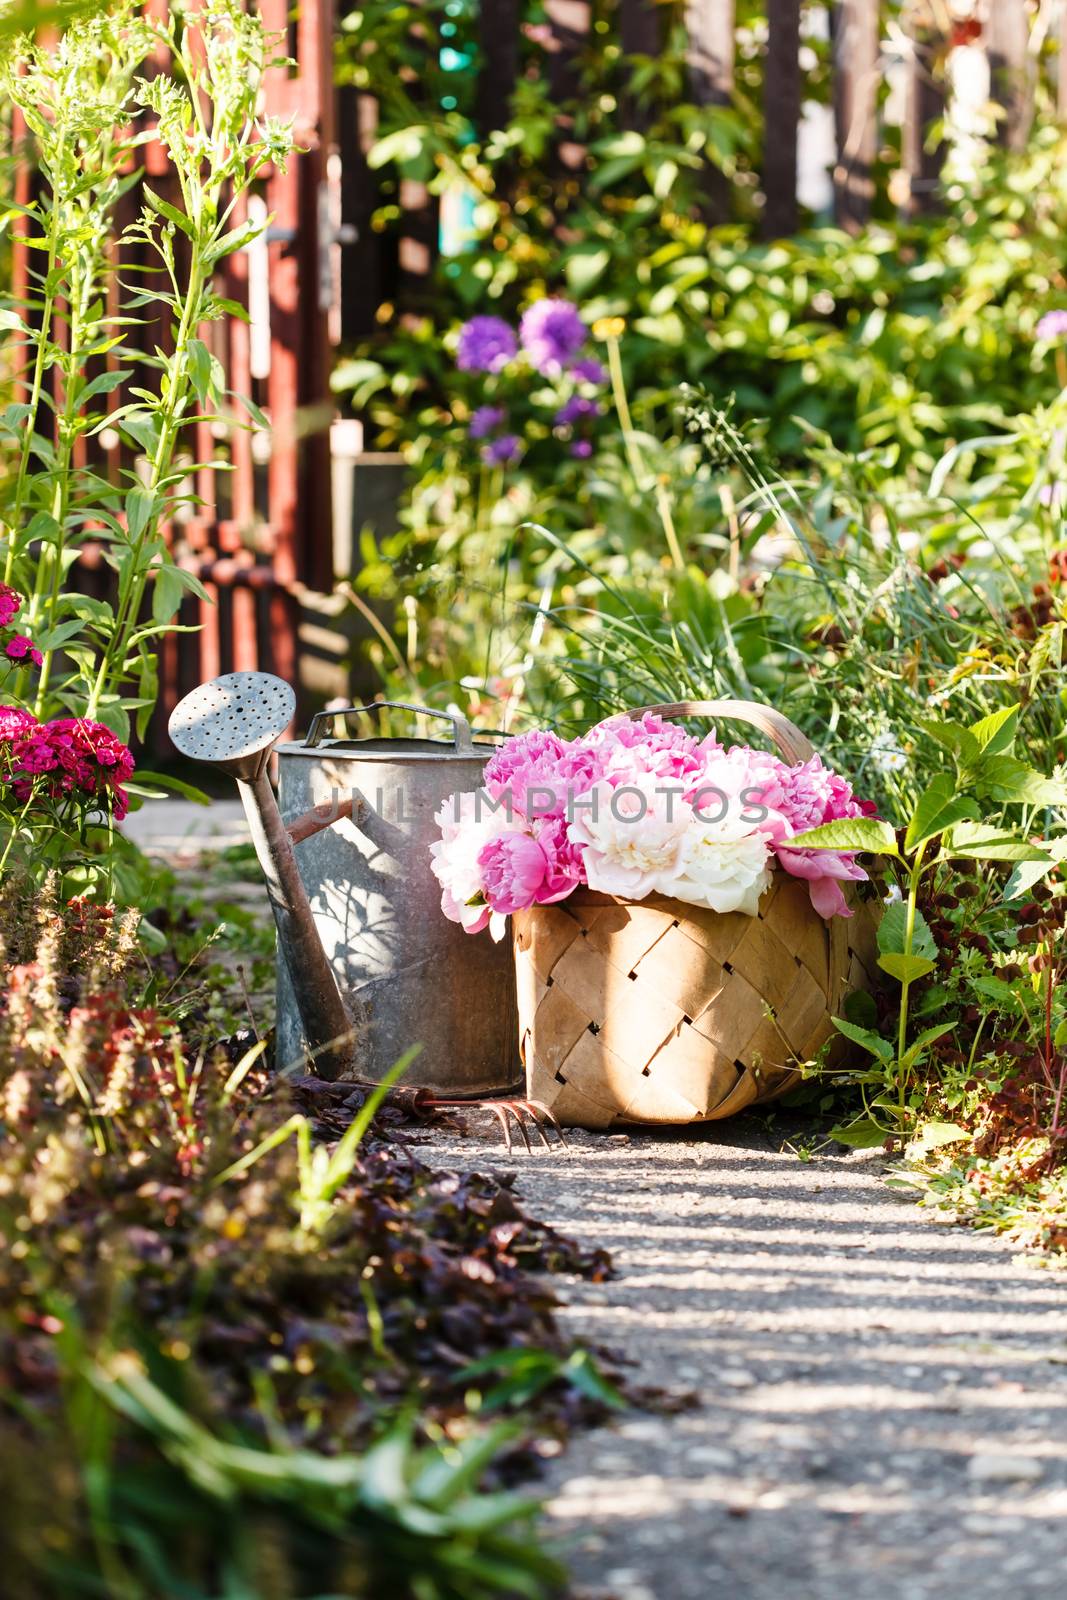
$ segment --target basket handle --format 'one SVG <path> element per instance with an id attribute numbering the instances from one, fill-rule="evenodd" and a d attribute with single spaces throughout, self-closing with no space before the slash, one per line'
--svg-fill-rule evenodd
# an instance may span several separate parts
<path id="1" fill-rule="evenodd" d="M 791 765 L 810 760 L 815 754 L 814 747 L 796 725 L 775 709 L 747 700 L 725 699 L 708 701 L 687 701 L 658 704 L 631 709 L 625 713 L 633 721 L 650 712 L 670 718 L 698 716 L 738 721 L 750 725 L 770 738 L 781 756 Z"/>

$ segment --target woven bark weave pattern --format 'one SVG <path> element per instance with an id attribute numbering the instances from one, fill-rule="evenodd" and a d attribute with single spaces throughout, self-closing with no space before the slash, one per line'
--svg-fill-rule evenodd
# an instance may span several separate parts
<path id="1" fill-rule="evenodd" d="M 632 903 L 581 889 L 561 903 L 519 911 L 513 918 L 521 1050 L 530 1097 L 544 1102 L 563 1123 L 597 1129 L 619 1122 L 680 1123 L 721 1118 L 782 1093 L 799 1080 L 795 1062 L 810 1059 L 833 1034 L 832 1020 L 851 990 L 872 987 L 877 970 L 876 917 L 872 903 L 853 899 L 854 917 L 825 920 L 811 908 L 807 884 L 777 870 L 756 917 L 712 912 L 660 896 Z"/>

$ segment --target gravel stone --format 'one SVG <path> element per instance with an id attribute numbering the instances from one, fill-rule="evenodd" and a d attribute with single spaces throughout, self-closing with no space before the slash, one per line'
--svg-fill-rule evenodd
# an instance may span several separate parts
<path id="1" fill-rule="evenodd" d="M 1036 1459 L 1000 1453 L 989 1453 L 973 1456 L 968 1465 L 968 1474 L 972 1479 L 982 1482 L 997 1482 L 1036 1481 L 1044 1476 L 1043 1464 Z"/>

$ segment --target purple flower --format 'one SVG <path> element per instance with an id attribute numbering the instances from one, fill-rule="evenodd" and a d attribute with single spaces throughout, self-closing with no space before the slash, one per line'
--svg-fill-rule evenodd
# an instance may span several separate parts
<path id="1" fill-rule="evenodd" d="M 520 322 L 521 343 L 533 366 L 541 375 L 552 376 L 560 374 L 573 356 L 585 342 L 588 331 L 576 307 L 563 299 L 547 298 L 537 302 L 525 311 Z"/>
<path id="2" fill-rule="evenodd" d="M 570 426 L 586 418 L 598 416 L 601 409 L 596 401 L 576 395 L 569 398 L 557 411 L 554 418 L 555 425 L 561 427 Z"/>
<path id="3" fill-rule="evenodd" d="M 460 370 L 493 373 L 499 372 L 516 355 L 518 345 L 513 329 L 500 318 L 493 316 L 476 316 L 463 325 L 460 331 L 457 353 L 457 365 Z"/>
<path id="4" fill-rule="evenodd" d="M 505 434 L 491 441 L 482 447 L 481 454 L 483 462 L 491 466 L 504 466 L 517 460 L 522 452 L 522 444 L 517 435 Z"/>
<path id="5" fill-rule="evenodd" d="M 1067 310 L 1060 309 L 1047 312 L 1038 322 L 1036 328 L 1036 334 L 1039 339 L 1046 340 L 1052 340 L 1064 337 L 1067 333 Z"/>
<path id="6" fill-rule="evenodd" d="M 608 380 L 608 373 L 602 364 L 594 357 L 582 357 L 572 362 L 568 369 L 571 376 L 578 381 L 598 386 L 604 386 Z"/>
<path id="7" fill-rule="evenodd" d="M 578 439 L 571 443 L 569 448 L 571 456 L 580 459 L 587 459 L 592 456 L 593 450 L 593 444 L 587 439 Z"/>
<path id="8" fill-rule="evenodd" d="M 506 412 L 503 407 L 487 405 L 478 408 L 473 412 L 469 426 L 469 433 L 471 438 L 476 440 L 484 438 L 496 430 L 506 419 Z"/>

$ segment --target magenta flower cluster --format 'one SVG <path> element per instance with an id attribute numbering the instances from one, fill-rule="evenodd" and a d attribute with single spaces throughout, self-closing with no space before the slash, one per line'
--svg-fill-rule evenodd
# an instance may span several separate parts
<path id="1" fill-rule="evenodd" d="M 128 797 L 123 786 L 132 776 L 136 765 L 129 749 L 110 729 L 88 718 L 59 718 L 42 724 L 26 710 L 0 705 L 0 782 L 7 784 L 19 804 L 38 797 L 51 802 L 73 801 L 82 805 L 110 810 L 120 822 L 128 812 Z"/>
<path id="2" fill-rule="evenodd" d="M 430 847 L 445 914 L 473 933 L 487 926 L 499 938 L 504 917 L 522 908 L 562 900 L 580 885 L 629 900 L 657 893 L 718 912 L 756 915 L 775 868 L 806 881 L 813 906 L 824 917 L 853 915 L 841 885 L 867 878 L 852 853 L 793 847 L 789 840 L 827 822 L 873 814 L 874 806 L 857 798 L 847 781 L 816 758 L 791 766 L 768 753 L 743 746 L 724 748 L 712 734 L 701 740 L 650 712 L 639 718 L 614 717 L 574 741 L 540 730 L 509 740 L 485 767 L 484 790 L 446 800 L 436 817 L 442 836 Z"/>
<path id="3" fill-rule="evenodd" d="M 602 410 L 599 401 L 577 388 L 603 388 L 609 376 L 602 364 L 586 351 L 588 329 L 576 306 L 561 297 L 546 297 L 530 305 L 522 314 L 517 332 L 499 316 L 481 315 L 471 318 L 460 330 L 456 357 L 458 369 L 496 378 L 524 358 L 524 369 L 565 387 L 552 424 L 575 458 L 589 458 L 594 448 L 588 432 Z M 482 460 L 490 466 L 511 466 L 521 459 L 525 446 L 502 404 L 486 403 L 473 410 L 469 427 L 470 438 L 479 443 Z"/>
<path id="4" fill-rule="evenodd" d="M 0 583 L 0 648 L 6 660 L 16 666 L 25 666 L 31 664 L 38 667 L 42 665 L 42 654 L 28 635 L 13 630 L 11 625 L 19 614 L 24 603 L 22 595 L 8 585 Z"/>

